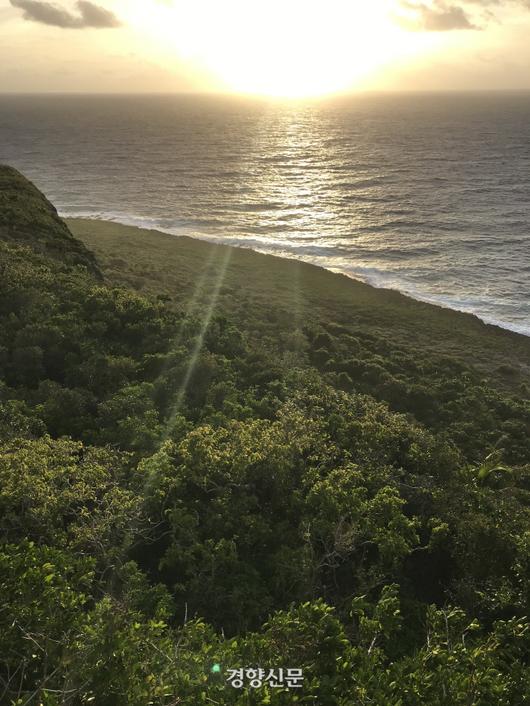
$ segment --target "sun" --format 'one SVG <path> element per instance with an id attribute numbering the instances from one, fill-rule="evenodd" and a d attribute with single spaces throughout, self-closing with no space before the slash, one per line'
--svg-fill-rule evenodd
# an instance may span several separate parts
<path id="1" fill-rule="evenodd" d="M 396 0 L 325 0 L 229 0 L 196 0 L 190 3 L 160 5 L 142 13 L 138 4 L 137 20 L 144 32 L 150 33 L 159 50 L 163 47 L 178 60 L 192 66 L 203 76 L 208 76 L 219 90 L 237 93 L 290 98 L 321 96 L 366 86 L 374 75 L 384 66 L 404 59 L 422 50 L 425 38 L 411 36 L 391 21 Z"/>
<path id="2" fill-rule="evenodd" d="M 219 46 L 210 59 L 228 87 L 235 91 L 281 97 L 295 97 L 318 96 L 350 89 L 360 85 L 392 56 L 399 53 L 403 35 L 389 20 L 388 4 L 382 1 L 358 2 L 350 0 L 329 0 L 322 2 L 291 0 L 282 2 L 271 0 L 265 12 L 255 12 L 260 3 L 246 3 L 246 13 L 238 15 L 234 22 L 232 48 Z"/>

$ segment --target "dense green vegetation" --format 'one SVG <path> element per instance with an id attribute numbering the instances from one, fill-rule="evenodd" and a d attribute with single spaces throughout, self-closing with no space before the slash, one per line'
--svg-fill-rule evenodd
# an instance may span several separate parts
<path id="1" fill-rule="evenodd" d="M 0 168 L 0 587 L 0 704 L 130 706 L 193 704 L 291 704 L 405 706 L 489 706 L 530 704 L 530 543 L 529 340 L 485 325 L 472 318 L 415 302 L 306 265 L 114 225 L 71 222 L 77 241 L 38 191 L 12 169 Z M 227 669 L 249 668 L 304 668 L 303 689 L 232 687 L 226 683 Z"/>

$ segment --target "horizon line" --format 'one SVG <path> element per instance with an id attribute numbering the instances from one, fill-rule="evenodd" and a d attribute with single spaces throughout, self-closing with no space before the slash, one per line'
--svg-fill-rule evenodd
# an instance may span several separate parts
<path id="1" fill-rule="evenodd" d="M 260 94 L 229 92 L 231 91 L 66 91 L 0 91 L 0 97 L 35 97 L 58 96 L 65 97 L 69 96 L 86 97 L 145 97 L 149 96 L 180 97 L 209 97 L 251 99 L 255 100 L 300 102 L 305 101 L 320 101 L 341 98 L 352 98 L 367 95 L 463 95 L 506 94 L 530 94 L 530 87 L 526 88 L 520 88 L 426 89 L 360 89 L 355 91 L 339 92 L 316 96 L 301 96 L 297 97 L 281 96 L 272 96 Z"/>

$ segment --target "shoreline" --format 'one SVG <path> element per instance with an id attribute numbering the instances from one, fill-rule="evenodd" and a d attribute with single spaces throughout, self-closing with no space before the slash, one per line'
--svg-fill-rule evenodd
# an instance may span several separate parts
<path id="1" fill-rule="evenodd" d="M 121 219 L 99 218 L 93 215 L 72 215 L 59 213 L 60 217 L 68 224 L 75 221 L 113 224 L 150 233 L 159 234 L 175 238 L 184 238 L 213 245 L 249 251 L 261 255 L 294 262 L 299 262 L 309 266 L 316 267 L 330 273 L 343 276 L 352 281 L 379 291 L 396 293 L 410 300 L 445 310 L 472 317 L 486 326 L 530 339 L 530 325 L 527 327 L 482 316 L 474 311 L 467 309 L 419 292 L 387 286 L 383 283 L 379 284 L 369 279 L 342 269 L 324 265 L 317 262 L 317 258 L 298 256 L 287 251 L 273 252 L 266 248 L 255 247 L 255 245 L 246 245 L 244 241 L 222 236 L 192 235 L 185 233 L 178 233 L 173 230 L 138 224 L 143 219 L 134 217 Z"/>
<path id="2" fill-rule="evenodd" d="M 265 329 L 271 341 L 317 324 L 332 332 L 339 329 L 352 340 L 352 356 L 357 345 L 373 347 L 385 358 L 394 350 L 415 358 L 420 366 L 428 359 L 451 360 L 472 367 L 485 379 L 496 380 L 496 385 L 519 396 L 530 389 L 530 338 L 500 327 L 484 323 L 474 315 L 419 301 L 393 290 L 376 288 L 347 276 L 299 260 L 259 253 L 249 249 L 217 244 L 183 235 L 178 236 L 101 220 L 69 219 L 67 224 L 73 234 L 93 252 L 108 283 L 135 290 L 144 295 L 167 297 L 171 306 L 193 315 L 215 308 L 219 314 L 239 322 L 251 332 L 259 321 L 259 337 Z"/>

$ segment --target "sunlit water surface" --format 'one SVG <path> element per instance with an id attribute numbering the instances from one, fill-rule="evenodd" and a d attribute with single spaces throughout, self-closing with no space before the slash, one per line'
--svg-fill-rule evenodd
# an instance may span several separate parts
<path id="1" fill-rule="evenodd" d="M 530 335 L 530 94 L 370 96 L 301 103 L 279 103 L 215 97 L 0 97 L 0 161 L 12 164 L 32 179 L 66 216 L 90 216 L 245 246 L 264 252 L 299 258 L 365 281 L 375 286 L 393 288 L 425 300 L 477 314 L 484 320 Z"/>

